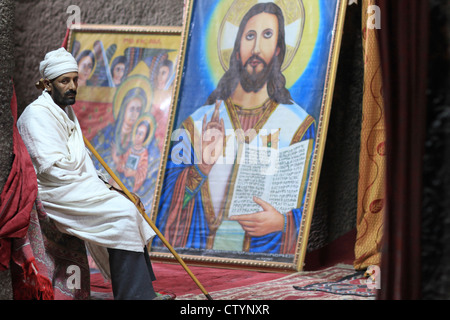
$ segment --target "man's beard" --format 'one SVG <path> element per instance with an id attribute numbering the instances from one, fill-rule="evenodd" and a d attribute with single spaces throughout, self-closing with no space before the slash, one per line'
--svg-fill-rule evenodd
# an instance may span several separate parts
<path id="1" fill-rule="evenodd" d="M 76 90 L 70 90 L 66 91 L 63 95 L 58 90 L 54 89 L 52 97 L 53 99 L 56 104 L 63 107 L 74 104 L 76 100 Z M 72 93 L 74 97 L 69 97 Z"/>
<path id="2" fill-rule="evenodd" d="M 253 55 L 246 62 L 243 66 L 241 64 L 240 77 L 240 83 L 243 89 L 247 92 L 258 92 L 267 82 L 272 71 L 274 58 L 272 58 L 268 65 L 263 59 L 262 60 L 259 56 Z M 250 73 L 246 70 L 248 65 L 253 59 L 257 59 L 263 66 L 263 70 L 259 72 L 254 72 Z"/>

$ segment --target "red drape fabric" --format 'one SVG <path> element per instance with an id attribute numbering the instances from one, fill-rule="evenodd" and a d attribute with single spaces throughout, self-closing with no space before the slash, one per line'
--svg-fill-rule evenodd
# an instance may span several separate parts
<path id="1" fill-rule="evenodd" d="M 386 194 L 387 204 L 381 263 L 381 288 L 377 298 L 381 300 L 397 300 L 420 299 L 421 257 L 420 251 L 422 187 L 422 166 L 424 147 L 426 107 L 426 93 L 429 21 L 428 0 L 378 0 L 381 11 L 380 45 L 383 77 L 386 127 L 386 153 L 387 157 L 386 172 Z"/>
<path id="2" fill-rule="evenodd" d="M 10 173 L 0 196 L 0 270 L 5 270 L 9 268 L 11 253 L 11 240 L 15 238 L 21 238 L 26 236 L 30 219 L 30 213 L 37 195 L 37 178 L 30 158 L 26 148 L 21 138 L 16 125 L 17 117 L 17 102 L 14 88 L 11 103 L 11 109 L 13 117 L 13 147 L 14 159 Z"/>

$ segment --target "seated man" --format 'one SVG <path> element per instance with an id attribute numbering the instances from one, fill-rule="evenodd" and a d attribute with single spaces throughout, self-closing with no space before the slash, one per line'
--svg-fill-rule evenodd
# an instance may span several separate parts
<path id="1" fill-rule="evenodd" d="M 79 123 L 71 106 L 75 101 L 77 91 L 78 67 L 76 60 L 63 48 L 47 53 L 40 65 L 42 95 L 26 108 L 17 123 L 19 131 L 32 160 L 37 176 L 39 195 L 49 217 L 54 220 L 55 224 L 60 231 L 84 240 L 92 256 L 104 276 L 111 279 L 115 299 L 154 299 L 158 297 L 153 288 L 152 281 L 154 277 L 146 246 L 156 234 L 146 222 L 134 204 L 120 193 L 113 190 L 101 180 L 85 147 Z"/>

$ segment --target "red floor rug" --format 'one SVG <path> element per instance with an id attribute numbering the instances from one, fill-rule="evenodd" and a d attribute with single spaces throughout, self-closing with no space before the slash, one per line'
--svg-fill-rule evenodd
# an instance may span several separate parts
<path id="1" fill-rule="evenodd" d="M 375 289 L 369 289 L 366 284 L 366 279 L 363 275 L 363 272 L 356 272 L 352 266 L 339 264 L 335 266 L 318 271 L 300 272 L 269 281 L 262 282 L 252 285 L 210 292 L 211 297 L 215 300 L 375 300 Z M 205 295 L 188 294 L 186 295 L 178 296 L 176 300 L 205 300 Z"/>
<path id="2" fill-rule="evenodd" d="M 281 273 L 271 273 L 242 270 L 189 266 L 189 268 L 209 294 L 215 299 L 258 299 L 263 296 L 267 299 L 307 299 L 311 298 L 322 299 L 345 299 L 353 297 L 357 299 L 370 299 L 372 295 L 357 295 L 358 290 L 364 291 L 366 287 L 358 288 L 357 284 L 364 279 L 357 279 L 360 275 L 350 266 L 354 258 L 353 250 L 355 231 L 354 229 L 322 249 L 306 254 L 305 272 L 288 275 Z M 168 264 L 152 262 L 157 279 L 154 283 L 155 291 L 174 295 L 179 299 L 207 299 L 188 274 L 179 264 Z M 100 273 L 92 269 L 91 280 L 91 299 L 112 300 L 112 291 L 110 283 L 104 281 Z M 347 296 L 337 289 L 343 286 L 348 288 L 352 294 Z M 274 292 L 270 294 L 267 288 L 274 285 L 279 287 L 280 292 Z M 260 293 L 263 289 L 267 293 Z M 344 269 L 341 264 L 347 265 Z M 347 286 L 355 286 L 352 289 Z"/>
<path id="3" fill-rule="evenodd" d="M 202 285 L 208 292 L 243 286 L 250 286 L 256 283 L 268 281 L 284 277 L 287 274 L 275 273 L 268 273 L 252 271 L 239 270 L 216 268 L 190 266 L 188 267 Z M 157 263 L 153 262 L 153 267 L 157 280 L 153 283 L 155 290 L 159 292 L 172 294 L 178 297 L 187 294 L 199 294 L 204 295 L 197 285 L 181 265 Z M 107 300 L 112 299 L 112 291 L 110 282 L 105 282 L 101 274 L 94 270 L 91 276 L 91 294 L 93 299 L 98 299 Z"/>
<path id="4" fill-rule="evenodd" d="M 214 300 L 375 300 L 376 289 L 369 289 L 366 284 L 366 279 L 362 272 L 357 272 L 351 265 L 339 264 L 322 270 L 298 272 L 288 275 L 282 274 L 255 272 L 247 272 L 240 270 L 217 269 L 197 267 L 189 267 Z M 155 291 L 175 295 L 177 300 L 206 300 L 206 297 L 184 270 L 178 270 L 181 266 L 154 263 L 155 274 L 167 274 L 154 282 Z M 112 296 L 110 283 L 104 281 L 99 273 L 91 275 L 91 290 L 92 299 L 111 300 Z M 170 272 L 174 277 L 169 277 Z"/>

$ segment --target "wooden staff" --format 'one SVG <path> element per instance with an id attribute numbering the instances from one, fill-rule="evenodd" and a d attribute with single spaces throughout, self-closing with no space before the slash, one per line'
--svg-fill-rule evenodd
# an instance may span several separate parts
<path id="1" fill-rule="evenodd" d="M 199 281 L 191 271 L 182 259 L 168 242 L 142 208 L 140 207 L 135 198 L 127 189 L 120 180 L 109 167 L 94 148 L 87 139 L 83 136 L 84 141 L 86 145 L 89 149 L 99 161 L 106 170 L 117 183 L 121 188 L 127 196 L 136 206 L 142 215 L 150 226 L 155 232 L 176 259 L 182 266 L 189 275 L 204 294 L 208 300 L 213 300 L 212 298 Z"/>

